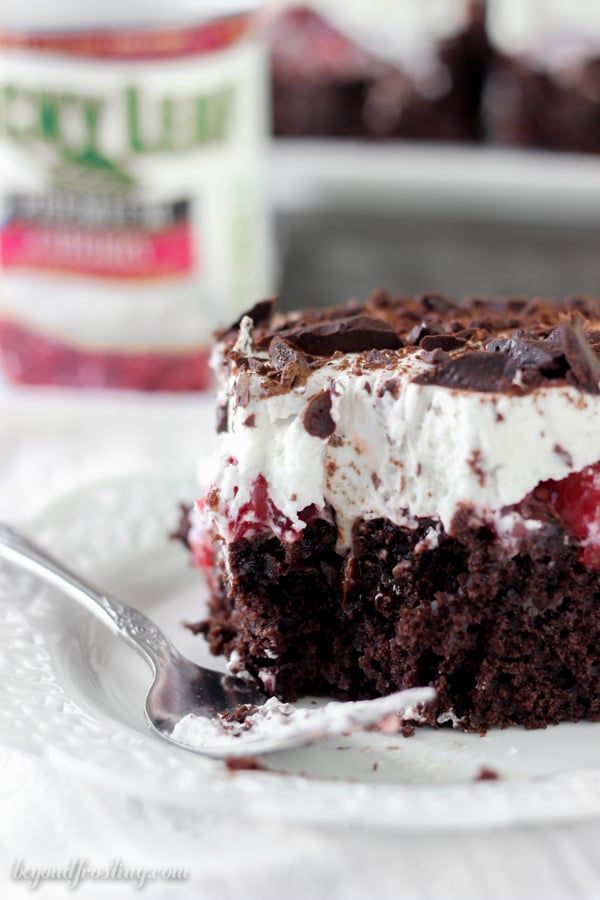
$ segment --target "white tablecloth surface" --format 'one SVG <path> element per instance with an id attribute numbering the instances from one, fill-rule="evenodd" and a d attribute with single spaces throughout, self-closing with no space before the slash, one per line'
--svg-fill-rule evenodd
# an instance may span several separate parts
<path id="1" fill-rule="evenodd" d="M 200 797 L 196 814 L 96 788 L 32 756 L 0 747 L 0 898 L 26 897 L 27 884 L 11 879 L 11 869 L 21 859 L 28 865 L 64 866 L 75 858 L 86 858 L 96 867 L 118 859 L 128 866 L 179 866 L 189 870 L 189 880 L 147 883 L 141 893 L 150 898 L 194 897 L 203 900 L 360 900 L 364 898 L 432 900 L 541 900 L 600 897 L 600 823 L 465 834 L 401 835 L 379 832 L 223 820 L 203 812 Z M 0 519 L 16 522 L 28 518 L 65 491 L 102 477 L 135 472 L 189 470 L 198 456 L 213 449 L 210 398 L 124 397 L 46 392 L 14 393 L 0 391 Z M 94 883 L 86 881 L 74 894 L 87 898 L 125 897 L 137 892 L 129 882 Z M 45 882 L 36 891 L 49 899 L 71 895 L 63 883 Z"/>

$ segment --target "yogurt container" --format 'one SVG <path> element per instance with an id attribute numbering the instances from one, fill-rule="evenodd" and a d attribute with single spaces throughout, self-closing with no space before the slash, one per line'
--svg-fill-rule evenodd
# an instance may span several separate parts
<path id="1" fill-rule="evenodd" d="M 108 0 L 101 9 L 69 0 L 59 0 L 40 13 L 40 4 L 25 0 L 0 11 L 0 356 L 7 378 L 19 383 L 127 387 L 149 390 L 191 390 L 209 384 L 207 358 L 211 334 L 218 324 L 231 319 L 269 288 L 268 234 L 262 177 L 268 122 L 266 55 L 254 24 L 257 3 L 149 3 Z"/>

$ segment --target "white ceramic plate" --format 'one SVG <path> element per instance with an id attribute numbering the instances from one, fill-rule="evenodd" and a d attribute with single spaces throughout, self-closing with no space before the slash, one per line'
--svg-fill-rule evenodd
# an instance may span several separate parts
<path id="1" fill-rule="evenodd" d="M 73 773 L 158 801 L 165 799 L 224 815 L 258 815 L 325 824 L 369 825 L 410 830 L 443 830 L 583 818 L 600 813 L 600 724 L 565 725 L 531 733 L 516 729 L 492 732 L 483 738 L 456 731 L 421 729 L 410 740 L 374 734 L 358 735 L 268 757 L 267 766 L 278 771 L 228 773 L 222 763 L 172 748 L 146 732 L 141 710 L 149 675 L 143 662 L 88 614 L 57 593 L 7 565 L 0 564 L 0 742 L 45 755 Z M 154 617 L 187 656 L 214 666 L 200 637 L 194 638 L 180 623 L 202 616 L 203 588 L 201 576 L 189 568 L 184 550 L 165 538 L 174 523 L 176 502 L 195 495 L 193 478 L 177 480 L 153 476 L 115 480 L 78 491 L 51 507 L 27 531 L 76 569 Z M 501 780 L 476 782 L 474 777 L 483 765 L 499 771 Z"/>

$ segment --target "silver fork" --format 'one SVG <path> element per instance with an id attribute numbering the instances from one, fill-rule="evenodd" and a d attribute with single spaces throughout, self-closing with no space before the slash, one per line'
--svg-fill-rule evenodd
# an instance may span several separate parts
<path id="1" fill-rule="evenodd" d="M 227 730 L 221 717 L 243 705 L 262 707 L 268 697 L 253 684 L 197 665 L 182 656 L 154 622 L 141 612 L 96 588 L 23 535 L 0 523 L 0 557 L 40 577 L 59 588 L 103 621 L 114 634 L 126 642 L 143 657 L 152 670 L 153 680 L 145 699 L 145 721 L 153 732 L 173 744 L 212 757 L 224 757 L 267 753 L 311 743 L 324 737 L 374 724 L 390 713 L 408 714 L 416 705 L 430 701 L 434 695 L 432 688 L 417 688 L 374 700 L 351 703 L 335 703 L 319 709 L 303 710 L 285 716 L 276 732 L 254 727 L 237 733 Z M 214 737 L 205 734 L 202 743 L 188 742 L 179 724 L 190 715 L 214 727 Z"/>

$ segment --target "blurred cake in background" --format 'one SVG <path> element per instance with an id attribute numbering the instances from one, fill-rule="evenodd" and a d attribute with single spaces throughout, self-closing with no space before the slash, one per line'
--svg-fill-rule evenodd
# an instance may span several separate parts
<path id="1" fill-rule="evenodd" d="M 479 135 L 479 103 L 487 56 L 484 4 L 478 0 L 378 0 L 374 2 L 315 0 L 305 4 L 286 3 L 274 4 L 267 19 L 267 32 L 272 50 L 274 129 L 278 136 L 349 137 L 454 140 L 472 140 Z"/>
<path id="2" fill-rule="evenodd" d="M 569 151 L 595 153 L 600 152 L 600 4 L 594 0 L 488 0 L 488 35 L 493 52 L 493 62 L 485 97 L 485 117 L 489 136 L 499 142 Z"/>

